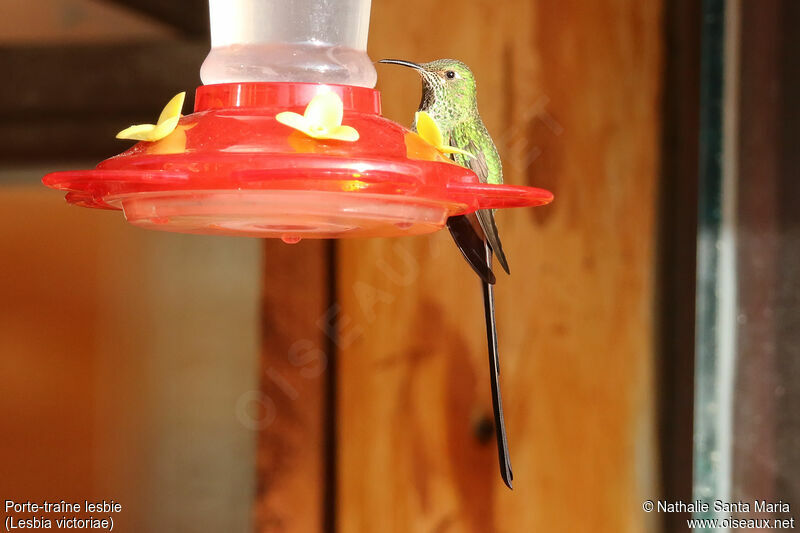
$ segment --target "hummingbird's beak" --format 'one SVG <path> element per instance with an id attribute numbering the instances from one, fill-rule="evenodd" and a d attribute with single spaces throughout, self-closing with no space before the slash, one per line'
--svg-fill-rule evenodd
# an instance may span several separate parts
<path id="1" fill-rule="evenodd" d="M 423 67 L 419 64 L 408 61 L 395 59 L 383 59 L 378 61 L 379 63 L 392 64 L 400 65 L 422 71 Z"/>

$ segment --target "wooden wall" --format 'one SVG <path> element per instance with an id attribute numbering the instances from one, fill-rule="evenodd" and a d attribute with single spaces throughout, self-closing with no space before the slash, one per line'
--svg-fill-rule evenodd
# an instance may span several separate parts
<path id="1" fill-rule="evenodd" d="M 259 295 L 258 289 L 263 269 L 258 241 L 149 232 L 127 225 L 120 214 L 67 206 L 61 194 L 35 184 L 45 169 L 34 168 L 11 173 L 0 167 L 0 440 L 0 491 L 5 499 L 40 501 L 116 500 L 124 509 L 115 519 L 115 531 L 244 531 L 253 527 L 250 512 L 255 491 L 256 442 L 241 399 L 257 388 Z M 31 185 L 7 185 L 10 175 Z"/>
<path id="2" fill-rule="evenodd" d="M 640 503 L 655 492 L 654 466 L 653 317 L 654 195 L 658 166 L 661 29 L 660 3 L 631 0 L 575 1 L 439 2 L 374 2 L 371 56 L 424 60 L 455 56 L 471 64 L 479 80 L 480 109 L 492 134 L 499 140 L 508 182 L 550 188 L 557 197 L 552 206 L 499 213 L 498 219 L 513 275 L 499 277 L 496 296 L 504 394 L 516 489 L 509 493 L 498 476 L 493 440 L 477 438 L 480 421 L 490 417 L 489 383 L 480 293 L 476 280 L 444 232 L 425 238 L 342 242 L 340 247 L 339 290 L 343 310 L 353 321 L 343 329 L 360 332 L 339 352 L 339 528 L 342 533 L 425 531 L 644 531 L 647 524 Z M 418 82 L 411 72 L 381 67 L 380 77 L 386 115 L 407 122 L 415 109 Z"/>

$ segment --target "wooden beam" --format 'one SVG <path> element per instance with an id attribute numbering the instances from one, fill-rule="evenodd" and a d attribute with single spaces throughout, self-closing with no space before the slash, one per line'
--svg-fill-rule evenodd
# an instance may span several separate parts
<path id="1" fill-rule="evenodd" d="M 184 34 L 191 37 L 202 38 L 208 36 L 209 22 L 209 13 L 207 0 L 103 0 L 109 3 L 121 6 L 131 10 L 139 12 L 171 26 L 179 30 Z"/>
<path id="2" fill-rule="evenodd" d="M 800 61 L 800 36 L 796 29 L 800 19 L 800 4 L 791 0 L 767 0 L 755 6 L 743 1 L 740 14 L 741 37 L 738 85 L 738 144 L 734 156 L 738 165 L 737 186 L 737 310 L 742 320 L 737 331 L 737 346 L 734 421 L 733 478 L 733 498 L 793 501 L 800 497 L 800 485 L 796 482 L 800 455 L 797 444 L 800 422 L 797 409 L 800 393 L 797 377 L 800 373 L 800 331 L 797 327 L 800 310 L 800 283 L 796 274 L 800 268 L 800 213 L 797 208 L 800 203 L 800 153 L 797 149 L 797 140 L 800 135 L 800 107 L 797 102 L 800 80 L 797 66 Z"/>
<path id="3" fill-rule="evenodd" d="M 44 47 L 0 47 L 0 68 L 4 72 L 13 72 L 13 78 L 0 87 L 0 119 L 62 116 L 86 116 L 152 109 L 157 112 L 164 103 L 164 96 L 178 90 L 186 90 L 190 92 L 200 83 L 199 69 L 208 50 L 208 46 L 197 42 L 167 40 L 160 42 L 136 44 L 48 46 Z"/>
<path id="4" fill-rule="evenodd" d="M 199 68 L 208 50 L 205 44 L 183 41 L 166 41 L 131 45 L 77 45 L 57 47 L 0 47 L 0 71 L 14 73 L 9 82 L 0 86 L 0 155 L 4 160 L 83 158 L 116 153 L 125 146 L 113 139 L 113 134 L 132 123 L 153 121 L 171 96 L 182 90 L 187 91 L 187 112 L 193 107 L 194 88 L 199 84 Z"/>
<path id="5" fill-rule="evenodd" d="M 331 296 L 330 290 L 331 242 L 305 241 L 297 245 L 289 246 L 277 240 L 267 240 L 264 245 L 265 261 L 262 314 L 263 342 L 261 373 L 261 395 L 253 401 L 262 409 L 257 419 L 260 429 L 257 475 L 256 528 L 259 533 L 325 531 L 325 524 L 330 521 L 327 502 L 331 500 L 329 477 L 332 457 L 328 450 L 332 445 L 330 423 L 333 419 L 329 392 L 331 365 L 330 323 L 327 319 Z"/>
<path id="6" fill-rule="evenodd" d="M 656 264 L 659 366 L 659 422 L 661 497 L 668 501 L 692 501 L 693 412 L 694 396 L 694 368 L 696 277 L 698 163 L 700 95 L 700 47 L 702 12 L 701 3 L 691 0 L 665 1 L 665 61 L 662 104 L 661 178 L 659 189 L 658 260 Z M 660 513 L 665 532 L 685 531 L 690 513 Z"/>

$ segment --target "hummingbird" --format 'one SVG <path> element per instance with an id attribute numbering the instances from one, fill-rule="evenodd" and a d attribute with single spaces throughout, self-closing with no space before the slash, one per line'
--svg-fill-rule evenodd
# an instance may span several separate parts
<path id="1" fill-rule="evenodd" d="M 479 114 L 475 76 L 465 63 L 452 59 L 442 59 L 420 64 L 398 59 L 382 59 L 381 63 L 400 65 L 416 70 L 422 78 L 422 96 L 418 111 L 425 111 L 436 123 L 449 145 L 467 152 L 472 156 L 456 153 L 451 155 L 455 162 L 474 171 L 482 183 L 503 184 L 502 163 L 494 143 Z M 466 260 L 481 279 L 488 344 L 493 412 L 501 476 L 506 485 L 511 489 L 513 476 L 510 462 L 499 381 L 499 362 L 493 286 L 496 281 L 492 268 L 493 254 L 505 271 L 510 274 L 507 260 L 499 237 L 492 210 L 479 210 L 474 213 L 449 217 L 447 225 L 453 239 Z M 412 129 L 416 131 L 416 117 Z"/>

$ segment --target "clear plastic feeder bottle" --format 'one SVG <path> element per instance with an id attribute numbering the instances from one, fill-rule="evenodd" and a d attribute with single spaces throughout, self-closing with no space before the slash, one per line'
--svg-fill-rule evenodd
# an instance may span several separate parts
<path id="1" fill-rule="evenodd" d="M 209 0 L 212 49 L 201 67 L 201 79 L 205 85 L 232 82 L 309 82 L 374 87 L 377 79 L 376 69 L 366 53 L 371 0 Z"/>

